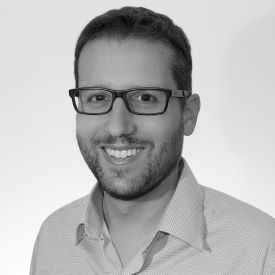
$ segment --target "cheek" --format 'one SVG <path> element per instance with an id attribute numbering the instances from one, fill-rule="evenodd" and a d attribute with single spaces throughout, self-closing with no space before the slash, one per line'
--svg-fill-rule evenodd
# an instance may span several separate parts
<path id="1" fill-rule="evenodd" d="M 91 139 L 96 133 L 100 127 L 101 124 L 99 120 L 97 118 L 96 120 L 91 117 L 79 114 L 77 114 L 76 119 L 76 129 L 77 135 L 81 136 L 84 139 Z"/>
<path id="2" fill-rule="evenodd" d="M 178 116 L 173 115 L 169 115 L 169 113 L 165 114 L 167 115 L 164 115 L 149 119 L 143 123 L 140 129 L 140 136 L 145 135 L 150 136 L 156 145 L 162 143 L 171 139 L 175 133 L 179 128 L 182 122 L 181 123 L 181 118 Z"/>

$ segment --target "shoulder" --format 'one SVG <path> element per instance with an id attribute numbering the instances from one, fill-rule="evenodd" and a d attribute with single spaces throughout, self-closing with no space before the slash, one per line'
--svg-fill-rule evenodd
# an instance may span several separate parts
<path id="1" fill-rule="evenodd" d="M 254 238 L 258 237 L 259 239 L 267 241 L 275 244 L 275 219 L 266 213 L 259 209 L 249 204 L 239 200 L 231 196 L 224 193 L 208 187 L 201 186 L 204 192 L 204 210 L 206 218 L 210 224 L 214 224 L 218 226 L 226 228 L 227 230 L 236 231 L 241 235 L 243 234 L 245 238 L 250 236 Z"/>
<path id="2" fill-rule="evenodd" d="M 54 272 L 55 266 L 65 262 L 64 260 L 69 252 L 72 257 L 76 240 L 76 229 L 85 210 L 91 194 L 89 194 L 74 201 L 56 210 L 45 219 L 41 226 L 35 242 L 32 258 L 30 274 L 48 274 Z"/>
<path id="3" fill-rule="evenodd" d="M 73 228 L 77 226 L 82 216 L 86 209 L 87 204 L 90 197 L 90 195 L 86 195 L 69 203 L 59 208 L 49 215 L 43 222 L 40 229 L 40 234 L 47 233 L 53 233 L 54 231 L 63 232 L 69 230 L 70 232 Z"/>

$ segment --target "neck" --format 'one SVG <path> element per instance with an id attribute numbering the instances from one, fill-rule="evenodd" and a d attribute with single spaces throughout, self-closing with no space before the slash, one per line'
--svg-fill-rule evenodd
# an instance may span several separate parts
<path id="1" fill-rule="evenodd" d="M 122 231 L 123 229 L 137 232 L 140 231 L 150 233 L 157 229 L 160 220 L 166 207 L 169 203 L 175 191 L 179 176 L 179 165 L 172 171 L 168 177 L 161 182 L 158 186 L 148 193 L 143 196 L 133 200 L 129 201 L 120 200 L 112 197 L 104 191 L 104 212 L 107 225 L 110 231 L 118 230 Z"/>

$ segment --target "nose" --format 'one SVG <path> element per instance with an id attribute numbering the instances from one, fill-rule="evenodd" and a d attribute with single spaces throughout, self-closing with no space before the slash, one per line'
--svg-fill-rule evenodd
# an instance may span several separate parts
<path id="1" fill-rule="evenodd" d="M 125 135 L 133 134 L 134 133 L 136 128 L 134 123 L 133 120 L 133 114 L 129 112 L 122 98 L 118 98 L 114 101 L 112 109 L 108 115 L 109 115 L 109 121 L 108 119 L 107 129 L 110 135 L 118 137 Z"/>

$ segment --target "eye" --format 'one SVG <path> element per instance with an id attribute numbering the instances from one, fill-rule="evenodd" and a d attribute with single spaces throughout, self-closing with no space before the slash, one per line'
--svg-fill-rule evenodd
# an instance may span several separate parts
<path id="1" fill-rule="evenodd" d="M 98 95 L 94 95 L 89 98 L 89 101 L 94 102 L 100 102 L 106 100 L 106 96 L 102 94 L 96 94 Z"/>
<path id="2" fill-rule="evenodd" d="M 149 94 L 143 94 L 139 95 L 136 99 L 143 102 L 155 102 L 156 100 L 156 98 L 152 95 L 148 93 Z"/>

